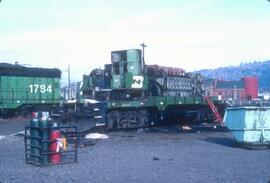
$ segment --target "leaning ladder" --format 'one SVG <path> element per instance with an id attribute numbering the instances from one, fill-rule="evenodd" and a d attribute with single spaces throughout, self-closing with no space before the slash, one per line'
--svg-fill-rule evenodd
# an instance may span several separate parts
<path id="1" fill-rule="evenodd" d="M 216 120 L 218 123 L 222 123 L 223 121 L 216 107 L 213 102 L 209 96 L 204 96 L 204 98 L 208 105 L 211 109 L 215 116 Z"/>

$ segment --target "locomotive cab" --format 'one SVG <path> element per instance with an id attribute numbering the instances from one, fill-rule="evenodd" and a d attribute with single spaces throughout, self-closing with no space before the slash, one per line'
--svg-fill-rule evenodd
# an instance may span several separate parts
<path id="1" fill-rule="evenodd" d="M 133 49 L 129 50 L 113 51 L 111 53 L 111 62 L 113 66 L 112 75 L 112 89 L 118 89 L 139 90 L 145 90 L 147 89 L 148 79 L 146 75 L 145 74 L 144 68 L 144 64 L 142 60 L 142 54 L 141 50 L 137 49 Z"/>

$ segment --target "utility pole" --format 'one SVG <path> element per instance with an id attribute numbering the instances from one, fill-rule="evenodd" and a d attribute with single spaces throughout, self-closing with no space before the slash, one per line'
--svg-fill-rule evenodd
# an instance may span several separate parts
<path id="1" fill-rule="evenodd" d="M 142 47 L 142 53 L 143 51 L 142 55 L 143 61 L 144 59 L 145 54 L 144 56 L 145 48 L 146 47 L 148 46 L 143 42 L 143 43 L 139 45 Z"/>
<path id="2" fill-rule="evenodd" d="M 70 66 L 68 63 L 68 101 L 71 97 L 70 96 L 71 92 L 70 83 Z"/>
<path id="3" fill-rule="evenodd" d="M 145 59 L 145 47 L 147 47 L 147 46 L 144 42 L 141 44 L 140 45 L 142 48 L 142 62 L 143 60 L 142 69 L 144 70 L 145 61 L 144 57 Z"/>

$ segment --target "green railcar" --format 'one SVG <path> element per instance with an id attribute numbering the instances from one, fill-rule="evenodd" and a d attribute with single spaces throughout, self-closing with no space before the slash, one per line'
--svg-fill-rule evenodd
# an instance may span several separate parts
<path id="1" fill-rule="evenodd" d="M 3 63 L 0 63 L 0 107 L 2 115 L 9 111 L 15 111 L 25 107 L 44 106 L 50 106 L 55 104 L 59 104 L 60 100 L 60 86 L 61 70 L 57 69 L 34 68 L 21 66 L 16 64 L 15 65 Z"/>

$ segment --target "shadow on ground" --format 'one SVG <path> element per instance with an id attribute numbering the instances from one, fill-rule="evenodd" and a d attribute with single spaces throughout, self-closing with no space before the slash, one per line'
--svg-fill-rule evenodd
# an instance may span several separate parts
<path id="1" fill-rule="evenodd" d="M 225 146 L 227 147 L 236 148 L 250 150 L 263 150 L 270 149 L 270 145 L 269 144 L 257 143 L 241 143 L 232 138 L 224 137 L 205 137 L 207 138 L 202 138 L 199 140 L 205 141 L 216 144 Z"/>
<path id="2" fill-rule="evenodd" d="M 227 137 L 205 137 L 207 138 L 202 138 L 199 140 L 205 141 L 216 144 L 221 145 L 228 147 L 235 148 L 239 147 L 237 141 L 234 139 Z"/>

